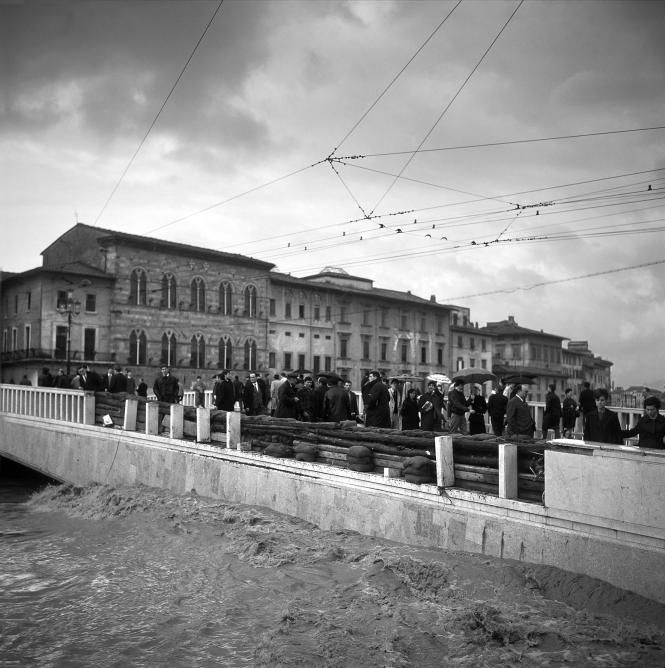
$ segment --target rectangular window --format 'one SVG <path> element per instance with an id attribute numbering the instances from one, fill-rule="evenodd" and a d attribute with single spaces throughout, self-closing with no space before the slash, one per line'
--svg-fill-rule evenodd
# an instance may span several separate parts
<path id="1" fill-rule="evenodd" d="M 346 307 L 342 306 L 340 308 L 340 322 L 347 322 L 346 319 Z"/>
<path id="2" fill-rule="evenodd" d="M 286 337 L 291 337 L 291 333 L 290 331 L 286 331 L 285 334 Z"/>
<path id="3" fill-rule="evenodd" d="M 12 328 L 12 351 L 14 351 L 18 350 L 18 343 L 17 330 L 16 328 Z M 65 329 L 66 331 L 66 328 L 62 328 Z"/>
<path id="4" fill-rule="evenodd" d="M 67 304 L 67 292 L 59 290 L 57 291 L 56 308 L 58 309 L 62 308 L 66 308 Z"/>
<path id="5" fill-rule="evenodd" d="M 67 326 L 57 326 L 56 331 L 55 346 L 54 355 L 56 359 L 66 359 L 67 339 Z"/>
<path id="6" fill-rule="evenodd" d="M 380 323 L 381 321 L 381 327 L 387 327 L 388 311 L 387 309 L 381 309 L 381 318 Z"/>
<path id="7" fill-rule="evenodd" d="M 94 361 L 95 357 L 96 347 L 96 330 L 93 328 L 84 328 L 84 359 Z"/>
<path id="8" fill-rule="evenodd" d="M 370 317 L 370 311 L 368 310 L 363 310 L 363 320 L 362 324 L 365 325 L 369 325 L 371 324 Z"/>
<path id="9" fill-rule="evenodd" d="M 276 314 L 276 300 L 272 297 L 269 301 L 269 315 L 274 317 Z"/>
<path id="10" fill-rule="evenodd" d="M 401 345 L 401 361 L 403 362 L 407 362 L 408 360 L 408 344 L 404 342 Z"/>
<path id="11" fill-rule="evenodd" d="M 320 355 L 319 357 L 318 355 L 313 357 L 313 372 L 317 375 L 320 371 Z"/>
<path id="12" fill-rule="evenodd" d="M 457 345 L 458 348 L 463 348 L 464 346 L 463 342 L 463 338 L 462 336 L 458 336 Z"/>
<path id="13" fill-rule="evenodd" d="M 443 348 L 439 347 L 437 349 L 437 364 L 440 366 L 444 365 L 443 364 Z"/>
<path id="14" fill-rule="evenodd" d="M 14 296 L 14 312 L 15 314 L 18 313 L 18 294 Z"/>
<path id="15" fill-rule="evenodd" d="M 7 346 L 8 344 L 8 332 L 6 329 L 2 331 L 4 332 L 3 333 L 2 352 L 7 352 L 8 350 Z"/>
<path id="16" fill-rule="evenodd" d="M 426 319 L 425 317 L 421 317 L 421 322 L 420 331 L 422 332 L 426 332 L 427 330 L 426 323 Z"/>
<path id="17" fill-rule="evenodd" d="M 325 360 L 325 369 L 324 369 L 326 372 L 330 372 L 332 368 L 332 358 L 326 355 Z"/>
<path id="18" fill-rule="evenodd" d="M 474 358 L 470 358 L 470 366 L 471 368 L 475 368 L 476 364 L 476 359 Z"/>
<path id="19" fill-rule="evenodd" d="M 363 359 L 367 360 L 370 359 L 370 339 L 368 338 L 364 338 L 362 342 L 363 348 L 363 354 L 362 352 Z"/>
<path id="20" fill-rule="evenodd" d="M 340 338 L 340 358 L 344 358 L 348 357 L 348 339 L 344 338 Z"/>
<path id="21" fill-rule="evenodd" d="M 519 344 L 511 344 L 511 348 L 512 356 L 513 359 L 521 359 L 521 345 Z"/>
<path id="22" fill-rule="evenodd" d="M 325 309 L 325 320 L 329 322 L 330 320 L 331 322 L 331 306 L 326 306 Z"/>
<path id="23" fill-rule="evenodd" d="M 305 317 L 305 306 L 304 304 L 300 304 L 299 307 L 299 317 L 300 319 L 304 319 Z"/>
<path id="24" fill-rule="evenodd" d="M 486 339 L 482 338 L 484 339 L 481 339 L 481 350 L 482 352 L 486 352 Z"/>
<path id="25" fill-rule="evenodd" d="M 320 319 L 320 307 L 315 305 L 313 313 L 313 318 L 315 321 L 319 321 Z"/>
<path id="26" fill-rule="evenodd" d="M 304 333 L 300 333 L 298 334 L 299 338 L 305 338 L 305 334 Z"/>
<path id="27" fill-rule="evenodd" d="M 274 369 L 275 367 L 276 369 L 276 353 L 274 352 L 269 352 L 269 367 Z"/>
<path id="28" fill-rule="evenodd" d="M 475 350 L 475 339 L 474 337 L 470 337 L 470 348 L 471 350 Z"/>
<path id="29" fill-rule="evenodd" d="M 320 335 L 318 334 L 314 334 L 313 337 L 315 339 L 320 339 Z"/>
<path id="30" fill-rule="evenodd" d="M 305 368 L 305 355 L 303 354 L 299 354 L 298 357 L 298 369 L 300 370 L 304 370 Z"/>
<path id="31" fill-rule="evenodd" d="M 400 327 L 403 331 L 408 329 L 408 320 L 407 315 L 403 314 L 400 317 Z"/>
<path id="32" fill-rule="evenodd" d="M 25 325 L 24 334 L 24 347 L 27 353 L 31 346 L 31 326 L 29 325 Z"/>
<path id="33" fill-rule="evenodd" d="M 92 313 L 96 312 L 96 294 L 86 294 L 85 301 L 85 312 Z"/>
<path id="34" fill-rule="evenodd" d="M 29 290 L 27 293 L 27 310 L 30 311 L 31 309 L 31 293 Z"/>
<path id="35" fill-rule="evenodd" d="M 481 368 L 483 369 L 487 369 L 487 360 L 483 359 L 481 361 Z"/>
<path id="36" fill-rule="evenodd" d="M 456 370 L 459 371 L 463 369 L 464 367 L 464 362 L 463 358 L 459 357 L 458 356 L 457 361 Z"/>
<path id="37" fill-rule="evenodd" d="M 291 304 L 290 302 L 286 302 L 285 305 L 285 318 L 291 319 Z"/>
<path id="38" fill-rule="evenodd" d="M 386 361 L 387 359 L 387 343 L 383 342 L 382 342 L 380 347 L 381 349 L 380 353 L 381 357 L 380 356 L 381 361 Z"/>
<path id="39" fill-rule="evenodd" d="M 284 352 L 284 369 L 287 370 L 291 370 L 292 360 L 292 353 L 288 352 Z"/>
<path id="40" fill-rule="evenodd" d="M 325 340 L 331 340 L 331 336 L 330 335 L 326 335 L 325 338 Z"/>
<path id="41" fill-rule="evenodd" d="M 443 332 L 443 319 L 441 318 L 437 318 L 436 321 L 436 333 L 438 334 L 442 334 Z"/>
<path id="42" fill-rule="evenodd" d="M 426 364 L 427 362 L 427 350 L 426 346 L 422 346 L 421 349 L 421 360 L 420 360 L 422 364 Z"/>

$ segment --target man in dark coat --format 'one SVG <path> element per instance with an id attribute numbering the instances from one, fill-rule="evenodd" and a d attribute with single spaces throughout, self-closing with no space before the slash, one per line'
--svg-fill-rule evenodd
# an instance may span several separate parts
<path id="1" fill-rule="evenodd" d="M 313 380 L 310 376 L 304 377 L 303 387 L 298 390 L 298 397 L 299 419 L 306 422 L 314 422 L 314 408 L 315 396 Z M 277 398 L 275 395 L 275 404 L 277 404 Z"/>
<path id="2" fill-rule="evenodd" d="M 488 400 L 488 411 L 490 418 L 493 433 L 499 437 L 503 434 L 505 423 L 505 416 L 508 402 L 508 398 L 504 393 L 505 388 L 502 384 L 491 394 Z"/>
<path id="3" fill-rule="evenodd" d="M 420 421 L 417 394 L 417 389 L 413 387 L 410 387 L 400 409 L 401 421 L 402 430 L 412 430 L 420 428 Z"/>
<path id="4" fill-rule="evenodd" d="M 556 393 L 556 384 L 550 384 L 545 399 L 545 407 L 543 416 L 542 431 L 543 438 L 547 438 L 548 430 L 554 430 L 554 438 L 560 438 L 560 423 L 562 415 L 561 401 Z"/>
<path id="5" fill-rule="evenodd" d="M 583 384 L 583 388 L 579 396 L 579 408 L 583 417 L 583 423 L 586 424 L 586 417 L 588 413 L 596 410 L 595 394 L 593 390 L 591 390 L 589 381 L 585 381 Z"/>
<path id="6" fill-rule="evenodd" d="M 661 449 L 665 449 L 665 417 L 660 414 L 661 402 L 659 398 L 655 396 L 650 396 L 645 401 L 645 415 L 641 417 L 634 428 L 622 431 L 622 437 L 627 438 L 639 435 L 639 441 L 638 446 L 642 448 Z"/>
<path id="7" fill-rule="evenodd" d="M 109 384 L 108 391 L 111 393 L 123 393 L 127 391 L 127 379 L 120 367 L 116 367 L 113 374 L 109 379 Z"/>
<path id="8" fill-rule="evenodd" d="M 235 391 L 228 370 L 223 370 L 218 376 L 218 380 L 215 384 L 213 390 L 213 400 L 216 408 L 220 410 L 224 410 L 228 412 L 233 412 L 235 405 Z"/>
<path id="9" fill-rule="evenodd" d="M 352 390 L 352 385 L 351 381 L 347 380 L 344 383 L 344 389 L 347 393 L 349 398 L 350 415 L 350 419 L 353 420 L 359 421 L 360 415 L 359 417 L 358 399 L 357 395 Z"/>
<path id="10" fill-rule="evenodd" d="M 458 379 L 454 384 L 448 395 L 450 422 L 449 428 L 451 432 L 458 432 L 467 433 L 467 423 L 465 415 L 469 410 L 469 405 L 463 392 L 464 382 Z"/>
<path id="11" fill-rule="evenodd" d="M 390 410 L 389 406 L 390 402 L 390 397 L 388 389 L 382 381 L 378 371 L 372 371 L 370 374 L 370 381 L 363 387 L 366 392 L 366 417 L 365 424 L 369 427 L 391 428 Z"/>
<path id="12" fill-rule="evenodd" d="M 153 386 L 153 391 L 159 402 L 160 401 L 170 403 L 178 403 L 179 385 L 178 381 L 170 372 L 170 368 L 167 366 L 161 366 L 161 376 L 156 379 Z"/>
<path id="13" fill-rule="evenodd" d="M 328 382 L 328 389 L 325 396 L 325 418 L 327 421 L 340 422 L 350 419 L 350 407 L 348 393 L 339 384 L 340 378 L 336 376 L 330 376 Z"/>
<path id="14" fill-rule="evenodd" d="M 506 433 L 508 437 L 517 436 L 524 436 L 533 437 L 535 429 L 535 423 L 528 405 L 526 401 L 527 391 L 522 385 L 517 384 L 513 389 L 516 393 L 508 402 L 506 416 Z"/>
<path id="15" fill-rule="evenodd" d="M 298 379 L 296 374 L 291 373 L 287 375 L 287 381 L 282 383 L 278 389 L 278 403 L 274 417 L 279 418 L 291 418 L 296 419 L 298 416 L 298 405 L 299 403 L 298 392 L 295 386 Z"/>
<path id="16" fill-rule="evenodd" d="M 427 385 L 427 391 L 421 395 L 417 402 L 418 410 L 420 413 L 420 428 L 425 431 L 436 431 L 440 429 L 441 421 L 441 404 L 439 399 L 436 395 L 436 383 L 430 380 Z"/>
<path id="17" fill-rule="evenodd" d="M 607 391 L 600 387 L 596 392 L 596 410 L 587 413 L 584 428 L 584 440 L 589 441 L 623 445 L 623 437 L 618 415 L 613 411 L 605 407 L 609 396 Z"/>
<path id="18" fill-rule="evenodd" d="M 576 420 L 579 415 L 578 406 L 576 401 L 572 396 L 572 389 L 568 387 L 565 391 L 565 395 L 562 404 L 562 426 L 564 438 L 570 438 L 575 426 Z"/>
<path id="19" fill-rule="evenodd" d="M 322 376 L 318 378 L 318 383 L 314 391 L 314 401 L 313 412 L 315 421 L 323 421 L 325 412 L 325 395 L 328 389 L 327 377 Z"/>
<path id="20" fill-rule="evenodd" d="M 53 378 L 48 367 L 43 367 L 41 372 L 38 376 L 38 380 L 37 385 L 43 387 L 53 387 Z"/>
<path id="21" fill-rule="evenodd" d="M 258 415 L 265 413 L 266 403 L 266 391 L 264 382 L 262 378 L 258 377 L 256 373 L 251 372 L 243 390 L 243 399 L 244 409 L 247 415 Z"/>

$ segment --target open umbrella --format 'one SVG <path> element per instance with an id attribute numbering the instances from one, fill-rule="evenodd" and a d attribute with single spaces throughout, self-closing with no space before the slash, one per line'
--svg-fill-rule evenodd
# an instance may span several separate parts
<path id="1" fill-rule="evenodd" d="M 481 383 L 496 380 L 496 376 L 490 372 L 485 370 L 472 367 L 458 370 L 453 377 L 453 381 L 461 380 L 466 384 Z"/>
<path id="2" fill-rule="evenodd" d="M 535 382 L 537 375 L 526 372 L 508 376 L 503 377 L 506 384 L 531 384 Z"/>
<path id="3" fill-rule="evenodd" d="M 441 373 L 435 373 L 427 376 L 427 381 L 433 381 L 439 383 L 450 384 L 451 382 L 450 378 L 446 375 Z"/>

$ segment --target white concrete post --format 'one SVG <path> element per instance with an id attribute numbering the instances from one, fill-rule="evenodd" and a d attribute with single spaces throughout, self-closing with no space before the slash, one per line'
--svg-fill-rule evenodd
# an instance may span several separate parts
<path id="1" fill-rule="evenodd" d="M 171 404 L 170 409 L 170 417 L 169 434 L 170 438 L 178 439 L 182 439 L 184 434 L 184 406 L 180 404 Z"/>
<path id="2" fill-rule="evenodd" d="M 518 497 L 518 452 L 517 445 L 506 443 L 500 443 L 498 460 L 499 468 L 499 498 L 514 499 Z"/>
<path id="3" fill-rule="evenodd" d="M 226 433 L 226 448 L 234 448 L 240 450 L 241 436 L 241 414 L 238 412 L 229 412 L 225 415 L 227 416 Z"/>
<path id="4" fill-rule="evenodd" d="M 196 410 L 196 429 L 197 433 L 196 438 L 197 442 L 201 443 L 206 442 L 204 443 L 210 442 L 211 433 L 210 416 L 210 410 L 203 407 L 198 407 Z"/>
<path id="5" fill-rule="evenodd" d="M 147 401 L 145 404 L 145 426 L 147 435 L 155 435 L 159 433 L 159 404 L 155 401 Z"/>
<path id="6" fill-rule="evenodd" d="M 83 399 L 83 424 L 90 425 L 95 425 L 95 397 L 94 392 L 85 392 Z"/>
<path id="7" fill-rule="evenodd" d="M 123 429 L 129 431 L 136 431 L 138 404 L 138 399 L 127 398 L 125 401 L 125 407 L 124 416 Z"/>
<path id="8" fill-rule="evenodd" d="M 448 487 L 454 485 L 455 481 L 453 454 L 453 438 L 451 435 L 435 437 L 435 454 L 436 460 L 437 482 L 437 487 Z"/>

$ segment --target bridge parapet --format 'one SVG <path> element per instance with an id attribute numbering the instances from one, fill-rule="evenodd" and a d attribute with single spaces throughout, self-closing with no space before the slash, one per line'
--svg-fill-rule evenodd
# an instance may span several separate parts
<path id="1" fill-rule="evenodd" d="M 0 411 L 7 413 L 85 424 L 95 424 L 95 402 L 94 393 L 64 389 L 26 386 L 9 384 L 1 384 L 0 389 Z"/>

